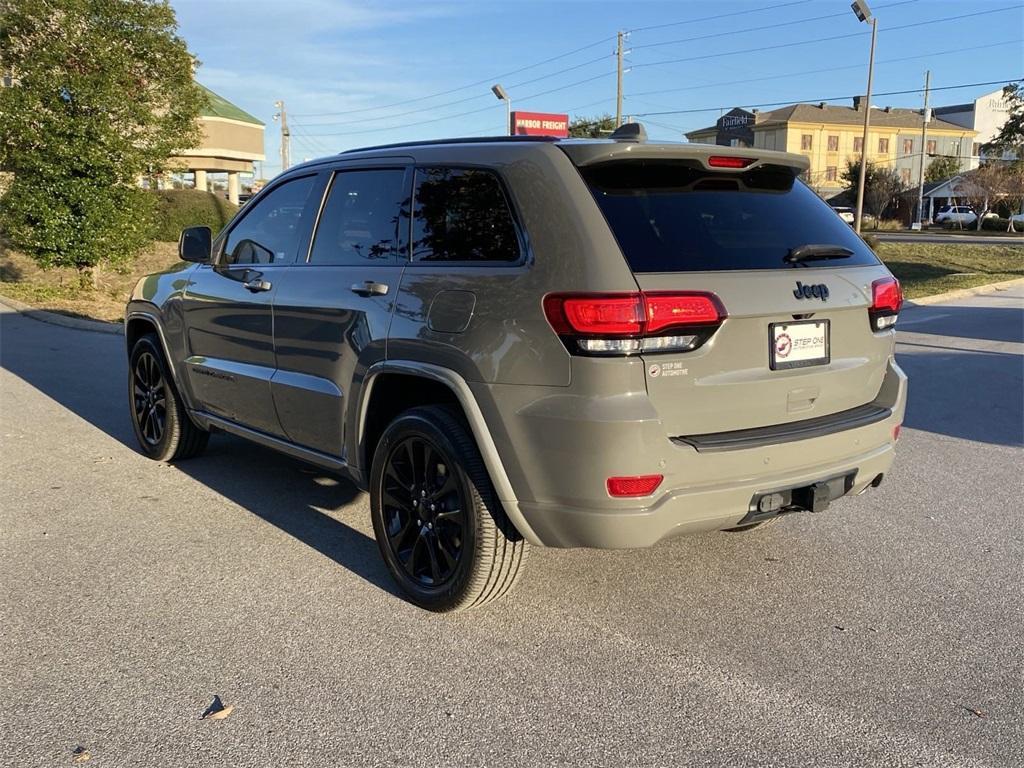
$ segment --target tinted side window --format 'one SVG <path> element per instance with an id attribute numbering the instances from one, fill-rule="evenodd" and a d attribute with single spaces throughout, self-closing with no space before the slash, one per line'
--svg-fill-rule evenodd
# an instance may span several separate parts
<path id="1" fill-rule="evenodd" d="M 459 261 L 514 262 L 520 259 L 520 246 L 511 212 L 500 183 L 494 174 L 480 170 L 441 168 L 417 169 L 413 223 L 413 259 L 420 261 Z"/>
<path id="2" fill-rule="evenodd" d="M 310 259 L 315 264 L 355 265 L 393 260 L 397 251 L 397 233 L 403 207 L 405 170 L 400 169 L 342 171 L 335 174 L 318 224 Z"/>
<path id="3" fill-rule="evenodd" d="M 305 208 L 315 181 L 315 176 L 306 176 L 286 182 L 273 190 L 260 200 L 229 233 L 224 248 L 223 264 L 273 264 L 292 261 L 297 247 L 305 217 L 311 213 Z"/>

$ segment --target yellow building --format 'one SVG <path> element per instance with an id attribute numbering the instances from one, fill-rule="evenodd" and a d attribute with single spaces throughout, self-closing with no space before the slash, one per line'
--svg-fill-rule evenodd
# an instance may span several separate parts
<path id="1" fill-rule="evenodd" d="M 852 108 L 827 104 L 795 104 L 768 112 L 755 112 L 753 124 L 747 127 L 753 133 L 753 147 L 803 154 L 811 161 L 805 180 L 826 198 L 844 190 L 841 178 L 848 161 L 860 159 L 864 115 L 858 98 Z M 896 170 L 907 187 L 917 184 L 922 154 L 922 116 L 920 110 L 885 107 L 872 109 L 867 150 L 869 160 Z M 924 148 L 925 166 L 936 156 L 950 155 L 961 158 L 961 169 L 970 169 L 975 131 L 934 117 L 928 124 L 927 142 Z M 698 130 L 685 134 L 690 141 L 701 143 L 724 143 L 717 140 L 717 127 Z"/>

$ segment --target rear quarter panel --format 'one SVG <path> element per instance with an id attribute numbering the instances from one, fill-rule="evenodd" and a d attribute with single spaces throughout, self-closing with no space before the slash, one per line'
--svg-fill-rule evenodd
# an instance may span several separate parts
<path id="1" fill-rule="evenodd" d="M 567 386 L 571 377 L 571 358 L 543 315 L 542 301 L 545 294 L 557 291 L 634 291 L 637 285 L 588 190 L 570 160 L 556 147 L 544 144 L 523 145 L 474 145 L 421 148 L 415 152 L 418 166 L 441 165 L 492 169 L 501 177 L 524 236 L 525 255 L 521 263 L 513 265 L 460 265 L 452 263 L 410 263 L 405 271 L 389 335 L 388 358 L 434 363 L 453 369 L 470 382 Z M 427 320 L 431 305 L 441 290 L 465 291 L 474 294 L 473 314 L 464 330 L 456 333 L 433 330 Z"/>

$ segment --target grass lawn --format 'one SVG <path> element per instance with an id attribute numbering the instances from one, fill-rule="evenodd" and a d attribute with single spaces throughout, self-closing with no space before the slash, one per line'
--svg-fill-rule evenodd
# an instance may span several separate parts
<path id="1" fill-rule="evenodd" d="M 81 286 L 81 278 L 74 269 L 40 269 L 30 258 L 10 249 L 0 239 L 0 293 L 34 307 L 70 315 L 114 322 L 121 322 L 128 295 L 141 276 L 164 269 L 177 261 L 177 243 L 154 242 L 124 273 L 100 268 L 97 273 L 96 288 Z M 1024 277 L 1024 248 L 1002 245 L 970 245 L 935 243 L 886 243 L 879 244 L 878 253 L 902 284 L 907 297 L 912 299 L 947 291 Z"/>
<path id="2" fill-rule="evenodd" d="M 992 245 L 967 245 L 951 243 L 904 243 L 882 242 L 877 249 L 878 254 L 901 283 L 907 297 L 913 299 L 957 289 L 966 288 L 1024 277 L 1024 246 Z"/>

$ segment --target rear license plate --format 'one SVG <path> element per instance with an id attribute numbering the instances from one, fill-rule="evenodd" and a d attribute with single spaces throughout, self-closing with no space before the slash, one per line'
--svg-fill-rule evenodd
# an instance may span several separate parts
<path id="1" fill-rule="evenodd" d="M 785 323 L 774 323 L 769 325 L 770 366 L 771 370 L 780 370 L 826 364 L 830 361 L 829 320 L 811 320 Z"/>

